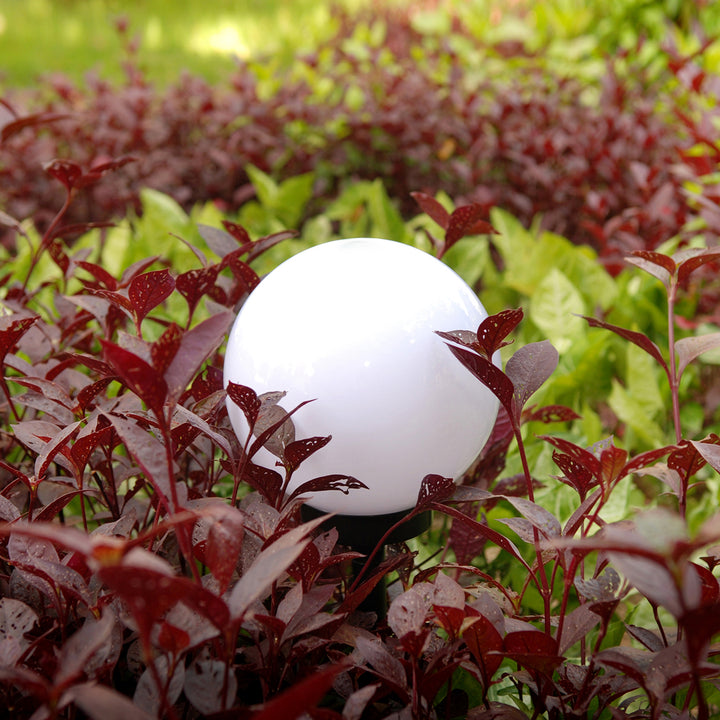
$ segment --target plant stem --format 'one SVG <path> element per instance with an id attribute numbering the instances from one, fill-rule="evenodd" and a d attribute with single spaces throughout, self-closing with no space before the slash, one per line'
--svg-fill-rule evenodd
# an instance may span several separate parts
<path id="1" fill-rule="evenodd" d="M 27 289 L 30 278 L 43 252 L 52 240 L 53 234 L 69 207 L 73 197 L 72 191 L 67 191 L 64 204 L 55 216 L 45 233 L 36 252 L 32 256 L 30 264 L 23 286 L 23 290 Z"/>
<path id="2" fill-rule="evenodd" d="M 174 481 L 173 464 L 172 437 L 169 417 L 166 417 L 164 411 L 158 414 L 163 442 L 165 446 L 168 480 L 170 488 L 172 507 L 172 513 L 178 513 L 180 509 L 176 486 Z M 192 554 L 192 545 L 187 533 L 187 528 L 183 525 L 178 525 L 176 529 L 176 533 L 181 551 L 189 566 L 194 580 L 200 584 L 201 578 Z M 172 411 L 168 408 L 168 415 Z"/>
<path id="3" fill-rule="evenodd" d="M 677 282 L 674 278 L 668 289 L 668 325 L 669 377 L 672 405 L 673 421 L 675 432 L 676 443 L 680 443 L 682 436 L 679 401 L 679 384 L 680 378 L 677 372 L 677 368 L 675 348 L 675 306 L 677 295 Z"/>
<path id="4" fill-rule="evenodd" d="M 537 528 L 533 526 L 533 539 L 538 567 L 538 573 L 540 580 L 539 587 L 540 593 L 543 599 L 545 631 L 548 636 L 552 635 L 551 620 L 551 593 L 540 546 L 540 535 Z M 528 499 L 534 503 L 534 494 L 532 478 L 522 438 L 521 431 L 519 426 L 514 426 L 514 432 L 521 459 L 523 470 L 525 476 L 528 495 Z"/>

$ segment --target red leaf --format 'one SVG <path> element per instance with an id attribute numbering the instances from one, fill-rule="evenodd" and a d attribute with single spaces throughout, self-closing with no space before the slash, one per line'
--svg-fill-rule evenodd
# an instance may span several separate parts
<path id="1" fill-rule="evenodd" d="M 56 457 L 59 452 L 66 458 L 71 459 L 71 453 L 68 446 L 69 440 L 75 436 L 79 430 L 80 425 L 80 421 L 64 426 L 50 441 L 49 441 L 35 459 L 35 476 L 39 479 L 44 477 L 50 464 Z"/>
<path id="2" fill-rule="evenodd" d="M 523 313 L 522 309 L 508 309 L 487 318 L 478 326 L 477 335 L 478 341 L 483 348 L 488 358 L 492 358 L 495 352 L 499 349 L 509 344 L 505 339 L 517 326 L 523 318 Z"/>
<path id="3" fill-rule="evenodd" d="M 278 431 L 282 430 L 284 434 L 281 442 L 283 449 L 287 445 L 284 441 L 286 436 L 294 436 L 294 427 L 290 419 L 292 415 L 305 405 L 313 400 L 305 400 L 289 412 L 285 412 L 282 408 L 273 403 L 267 406 L 271 411 L 274 407 L 278 409 L 282 412 L 277 413 L 277 419 L 274 419 L 275 413 L 271 414 L 268 411 L 268 417 L 273 421 L 265 428 L 261 432 L 251 446 L 247 454 L 251 459 Z M 290 429 L 285 427 L 289 420 Z M 287 443 L 288 444 L 293 441 L 294 437 Z M 289 433 L 291 427 L 293 432 Z"/>
<path id="4" fill-rule="evenodd" d="M 559 648 L 559 653 L 563 654 L 575 644 L 585 638 L 589 633 L 600 621 L 600 616 L 592 611 L 591 607 L 587 603 L 577 607 L 564 617 L 563 631 Z"/>
<path id="5" fill-rule="evenodd" d="M 110 384 L 114 379 L 111 377 L 106 377 L 91 384 L 85 387 L 77 394 L 76 399 L 79 406 L 82 411 L 86 411 L 94 399 L 103 392 Z"/>
<path id="6" fill-rule="evenodd" d="M 501 653 L 503 648 L 503 638 L 489 618 L 481 614 L 471 619 L 472 623 L 465 630 L 462 637 L 471 653 L 483 677 L 484 688 L 489 688 L 491 679 L 502 663 L 503 657 Z"/>
<path id="7" fill-rule="evenodd" d="M 264 597 L 273 583 L 277 581 L 299 557 L 310 540 L 305 537 L 326 519 L 324 515 L 316 519 L 299 526 L 287 532 L 276 539 L 267 547 L 262 550 L 231 591 L 228 602 L 233 619 L 241 618 L 256 600 Z"/>
<path id="8" fill-rule="evenodd" d="M 46 505 L 37 513 L 33 517 L 33 522 L 49 522 L 54 521 L 57 517 L 59 512 L 66 507 L 73 498 L 80 494 L 81 491 L 74 489 L 56 498 Z"/>
<path id="9" fill-rule="evenodd" d="M 320 703 L 331 687 L 335 677 L 346 669 L 343 664 L 339 663 L 315 670 L 306 678 L 297 682 L 289 689 L 264 704 L 263 709 L 251 715 L 251 720 L 290 720 L 297 718 L 313 708 Z"/>
<path id="10" fill-rule="evenodd" d="M 293 441 L 284 448 L 283 463 L 288 473 L 294 472 L 300 464 L 313 454 L 327 445 L 332 436 L 314 437 Z"/>
<path id="11" fill-rule="evenodd" d="M 448 539 L 448 544 L 454 553 L 458 564 L 463 565 L 467 565 L 480 555 L 487 541 L 485 537 L 477 533 L 474 528 L 453 519 Z"/>
<path id="12" fill-rule="evenodd" d="M 693 446 L 705 461 L 718 472 L 720 472 L 720 447 L 717 443 L 705 440 L 701 441 L 690 441 Z"/>
<path id="13" fill-rule="evenodd" d="M 80 188 L 89 186 L 97 182 L 108 172 L 114 171 L 128 164 L 137 161 L 134 157 L 127 156 L 99 164 L 94 165 L 82 176 L 76 186 Z"/>
<path id="14" fill-rule="evenodd" d="M 219 269 L 218 265 L 211 266 L 197 269 L 193 269 L 179 275 L 176 280 L 176 287 L 179 293 L 186 299 L 192 316 L 198 303 L 203 296 L 210 294 L 215 286 Z"/>
<path id="15" fill-rule="evenodd" d="M 513 385 L 514 389 L 511 417 L 519 424 L 523 406 L 552 374 L 557 366 L 559 356 L 557 351 L 548 340 L 528 344 L 519 349 L 507 362 L 505 372 Z"/>
<path id="16" fill-rule="evenodd" d="M 229 382 L 227 388 L 227 393 L 229 397 L 242 411 L 251 429 L 255 426 L 261 405 L 261 403 L 255 391 L 246 386 Z"/>
<path id="17" fill-rule="evenodd" d="M 128 296 L 131 303 L 136 323 L 138 327 L 150 311 L 162 302 L 171 294 L 175 287 L 175 281 L 167 269 L 153 271 L 134 277 L 128 288 Z"/>
<path id="18" fill-rule="evenodd" d="M 450 215 L 440 202 L 431 196 L 421 192 L 412 192 L 411 195 L 423 211 L 443 229 L 447 231 Z"/>
<path id="19" fill-rule="evenodd" d="M 378 675 L 390 685 L 398 689 L 405 689 L 407 685 L 406 673 L 403 665 L 397 657 L 393 655 L 379 637 L 373 637 L 369 638 L 364 635 L 359 635 L 356 639 L 357 649 L 366 662 L 370 664 Z"/>
<path id="20" fill-rule="evenodd" d="M 570 408 L 560 405 L 551 405 L 538 408 L 532 407 L 525 410 L 522 415 L 523 422 L 541 422 L 546 424 L 554 422 L 568 422 L 576 419 L 580 419 L 580 415 Z"/>
<path id="21" fill-rule="evenodd" d="M 69 691 L 69 696 L 82 711 L 92 720 L 126 720 L 131 717 L 135 720 L 153 720 L 154 717 L 144 711 L 124 695 L 104 685 L 90 684 L 74 685 Z"/>
<path id="22" fill-rule="evenodd" d="M 555 447 L 563 453 L 570 456 L 578 465 L 587 469 L 592 476 L 600 480 L 601 472 L 601 465 L 599 460 L 590 451 L 563 438 L 548 436 L 538 436 L 540 440 L 545 440 Z"/>
<path id="23" fill-rule="evenodd" d="M 141 469 L 147 482 L 150 483 L 163 502 L 167 504 L 171 494 L 170 482 L 174 482 L 174 477 L 170 475 L 166 458 L 165 446 L 151 433 L 140 427 L 129 418 L 112 415 L 106 416 L 121 439 L 127 450 Z"/>
<path id="24" fill-rule="evenodd" d="M 57 239 L 55 234 L 53 234 L 53 240 L 47 244 L 47 251 L 49 255 L 63 273 L 63 275 L 67 277 L 70 266 L 70 260 L 62 245 L 61 241 Z"/>
<path id="25" fill-rule="evenodd" d="M 626 258 L 628 262 L 642 269 L 660 280 L 669 289 L 671 280 L 675 273 L 676 267 L 675 261 L 670 257 L 661 253 L 643 250 L 633 252 L 631 256 Z"/>
<path id="26" fill-rule="evenodd" d="M 190 608 L 209 620 L 219 631 L 225 631 L 230 618 L 228 608 L 222 599 L 203 587 L 186 578 L 168 575 L 149 567 L 143 567 L 129 563 L 127 564 L 102 567 L 98 572 L 100 579 L 128 604 L 137 620 L 141 620 L 144 626 L 149 628 L 152 623 L 161 619 L 166 612 L 178 602 L 182 602 Z"/>
<path id="27" fill-rule="evenodd" d="M 243 480 L 263 495 L 269 504 L 273 506 L 277 504 L 283 483 L 282 476 L 276 471 L 256 464 L 248 460 L 244 468 Z"/>
<path id="28" fill-rule="evenodd" d="M 59 661 L 59 672 L 55 679 L 56 686 L 67 684 L 72 680 L 77 680 L 83 673 L 91 677 L 94 670 L 103 666 L 110 658 L 115 644 L 112 640 L 113 630 L 118 627 L 118 621 L 113 612 L 105 612 L 100 620 L 96 620 L 92 615 L 86 619 L 81 629 L 77 632 L 63 645 Z"/>
<path id="29" fill-rule="evenodd" d="M 527 720 L 527 715 L 514 706 L 495 701 L 490 701 L 487 707 L 473 708 L 472 713 L 469 717 L 473 720 Z"/>
<path id="30" fill-rule="evenodd" d="M 649 354 L 659 363 L 666 373 L 668 373 L 668 367 L 658 346 L 653 342 L 643 333 L 633 331 L 598 320 L 587 316 L 583 316 L 590 326 L 609 330 L 638 346 Z"/>
<path id="31" fill-rule="evenodd" d="M 632 547 L 618 551 L 610 550 L 608 554 L 614 567 L 641 593 L 655 605 L 662 605 L 677 618 L 683 613 L 683 602 L 680 596 L 671 571 L 667 566 L 665 559 L 660 556 L 651 559 L 638 552 Z"/>
<path id="32" fill-rule="evenodd" d="M 227 220 L 223 220 L 222 225 L 232 237 L 236 239 L 238 243 L 242 246 L 252 243 L 250 236 L 244 227 L 240 225 Z"/>
<path id="33" fill-rule="evenodd" d="M 465 610 L 457 607 L 434 604 L 433 609 L 436 621 L 445 632 L 453 639 L 458 638 L 465 618 Z"/>
<path id="34" fill-rule="evenodd" d="M 250 248 L 247 251 L 246 263 L 249 264 L 267 250 L 284 240 L 295 237 L 299 234 L 295 231 L 289 230 L 283 230 L 258 239 L 252 243 Z"/>
<path id="35" fill-rule="evenodd" d="M 494 230 L 490 224 L 481 220 L 485 211 L 484 207 L 476 203 L 456 208 L 451 214 L 448 223 L 445 236 L 445 246 L 442 252 L 445 252 L 463 237 L 469 234 L 481 234 L 494 233 Z"/>
<path id="36" fill-rule="evenodd" d="M 54 113 L 38 113 L 36 114 L 28 115 L 9 122 L 3 126 L 0 135 L 0 142 L 5 142 L 11 137 L 27 127 L 36 127 L 72 117 L 68 114 Z"/>
<path id="37" fill-rule="evenodd" d="M 557 640 L 543 632 L 535 630 L 522 630 L 506 634 L 504 641 L 505 654 L 530 670 L 537 671 L 546 676 L 551 676 L 553 671 L 564 659 L 558 655 Z"/>
<path id="38" fill-rule="evenodd" d="M 312 479 L 303 483 L 295 489 L 288 499 L 288 502 L 303 494 L 321 492 L 333 490 L 338 490 L 347 495 L 350 490 L 363 489 L 368 489 L 366 485 L 354 477 L 340 474 L 331 474 Z"/>
<path id="39" fill-rule="evenodd" d="M 202 366 L 217 349 L 224 339 L 229 328 L 235 317 L 231 310 L 216 312 L 211 316 L 189 330 L 185 331 L 182 335 L 178 349 L 164 373 L 164 377 L 168 390 L 168 401 L 176 402 L 185 391 L 193 379 L 200 371 Z"/>
<path id="40" fill-rule="evenodd" d="M 720 333 L 716 332 L 698 336 L 688 337 L 677 340 L 675 344 L 675 348 L 678 359 L 678 378 L 682 375 L 687 366 L 700 355 L 710 350 L 720 347 Z"/>
<path id="41" fill-rule="evenodd" d="M 701 599 L 700 604 L 704 606 L 717 603 L 720 598 L 720 586 L 717 579 L 709 569 L 691 561 L 690 566 L 694 569 L 701 581 Z"/>
<path id="42" fill-rule="evenodd" d="M 678 261 L 678 283 L 682 286 L 686 283 L 689 276 L 696 269 L 703 265 L 720 259 L 720 249 L 716 248 L 708 248 L 704 249 L 692 249 L 687 252 L 692 254 L 691 258 L 680 254 L 676 255 L 676 261 Z"/>
<path id="43" fill-rule="evenodd" d="M 160 649 L 177 656 L 190 645 L 190 637 L 187 632 L 163 620 L 161 624 L 157 639 Z"/>
<path id="44" fill-rule="evenodd" d="M 387 616 L 388 624 L 395 634 L 400 639 L 409 634 L 419 634 L 424 628 L 432 605 L 433 587 L 425 583 L 418 583 L 395 598 L 391 604 Z"/>
<path id="45" fill-rule="evenodd" d="M 311 589 L 314 581 L 320 569 L 320 554 L 318 548 L 314 543 L 309 543 L 296 562 L 290 567 L 289 572 L 293 577 L 299 577 L 302 582 L 301 588 L 303 593 L 308 593 Z M 286 634 L 284 639 L 288 639 Z"/>
<path id="46" fill-rule="evenodd" d="M 713 451 L 720 455 L 720 448 L 715 444 L 703 442 L 699 443 L 692 441 L 682 440 L 676 447 L 672 449 L 668 457 L 667 463 L 669 468 L 675 470 L 686 480 L 693 476 L 702 468 L 706 461 L 705 454 L 705 448 L 715 448 L 708 454 L 712 454 Z M 714 467 L 713 463 L 709 464 Z"/>
<path id="47" fill-rule="evenodd" d="M 243 539 L 244 527 L 242 516 L 233 508 L 229 508 L 229 512 L 212 523 L 208 534 L 204 557 L 205 564 L 218 582 L 220 594 L 224 594 L 229 585 L 237 565 Z"/>
<path id="48" fill-rule="evenodd" d="M 242 251 L 239 250 L 227 256 L 223 260 L 223 264 L 228 266 L 232 272 L 237 284 L 234 294 L 231 297 L 234 304 L 245 294 L 250 292 L 259 284 L 260 280 L 256 272 L 246 263 L 241 260 Z"/>
<path id="49" fill-rule="evenodd" d="M 453 479 L 435 474 L 428 474 L 423 479 L 418 495 L 416 506 L 416 511 L 421 511 L 427 509 L 433 503 L 441 503 L 450 498 L 454 493 L 456 486 Z"/>
<path id="50" fill-rule="evenodd" d="M 114 227 L 115 223 L 107 221 L 105 222 L 97 222 L 75 223 L 66 225 L 62 225 L 56 228 L 51 234 L 46 237 L 50 238 L 61 238 L 71 236 L 78 236 L 86 233 L 93 229 Z M 81 182 L 77 185 L 80 186 Z"/>
<path id="51" fill-rule="evenodd" d="M 164 374 L 177 353 L 183 336 L 183 331 L 177 324 L 171 323 L 159 338 L 151 345 L 150 352 L 152 365 L 158 373 Z"/>
<path id="52" fill-rule="evenodd" d="M 131 318 L 132 314 L 132 304 L 129 299 L 119 292 L 108 290 L 101 288 L 89 288 L 89 293 L 95 296 L 101 297 L 107 300 L 115 306 L 126 312 Z"/>
<path id="53" fill-rule="evenodd" d="M 448 344 L 449 349 L 462 364 L 481 382 L 493 392 L 507 411 L 510 417 L 514 419 L 513 402 L 514 387 L 512 382 L 502 371 L 486 358 L 465 348 Z"/>
<path id="54" fill-rule="evenodd" d="M 625 475 L 624 470 L 627 458 L 627 451 L 616 447 L 612 443 L 610 446 L 603 449 L 600 456 L 601 472 L 602 481 L 605 487 L 610 487 L 619 479 Z"/>
<path id="55" fill-rule="evenodd" d="M 226 673 L 227 665 L 219 660 L 206 659 L 200 654 L 187 669 L 183 689 L 186 696 L 203 717 L 209 716 L 233 705 L 237 691 L 237 681 L 235 673 Z M 241 717 L 239 711 L 237 717 Z"/>
<path id="56" fill-rule="evenodd" d="M 673 446 L 666 446 L 641 453 L 630 460 L 625 466 L 623 472 L 623 476 L 636 472 L 638 469 L 646 467 L 654 463 L 669 453 L 673 448 Z"/>
<path id="57" fill-rule="evenodd" d="M 52 177 L 60 181 L 69 192 L 82 176 L 82 170 L 79 165 L 71 161 L 55 159 L 44 164 L 43 169 Z"/>
<path id="58" fill-rule="evenodd" d="M 510 496 L 505 498 L 515 509 L 547 538 L 558 537 L 561 533 L 561 525 L 554 515 L 541 506 L 523 497 L 514 497 Z"/>
<path id="59" fill-rule="evenodd" d="M 587 493 L 591 488 L 597 485 L 599 481 L 587 467 L 575 457 L 571 455 L 554 451 L 553 454 L 553 460 L 565 475 L 559 479 L 574 488 L 579 494 L 581 501 L 584 501 Z"/>
<path id="60" fill-rule="evenodd" d="M 0 366 L 4 361 L 6 355 L 13 349 L 20 338 L 39 320 L 39 316 L 18 318 L 9 315 L 0 317 Z"/>
<path id="61" fill-rule="evenodd" d="M 147 363 L 143 359 L 119 346 L 101 339 L 105 357 L 126 386 L 146 403 L 156 414 L 160 413 L 168 393 L 168 387 L 161 373 Z"/>
<path id="62" fill-rule="evenodd" d="M 470 530 L 474 530 L 478 535 L 486 538 L 511 554 L 515 559 L 519 561 L 528 572 L 532 573 L 531 569 L 516 546 L 507 538 L 487 525 L 480 523 L 465 515 L 455 508 L 449 506 L 434 504 L 432 508 L 452 517 L 468 527 Z"/>

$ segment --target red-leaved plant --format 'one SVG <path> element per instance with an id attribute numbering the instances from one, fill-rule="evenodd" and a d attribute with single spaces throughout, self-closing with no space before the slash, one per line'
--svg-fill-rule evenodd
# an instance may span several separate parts
<path id="1" fill-rule="evenodd" d="M 524 317 L 520 308 L 499 312 L 474 329 L 437 328 L 453 357 L 498 396 L 502 411 L 484 453 L 460 486 L 431 473 L 423 481 L 415 512 L 431 510 L 450 524 L 441 559 L 419 567 L 409 547 L 398 546 L 379 567 L 351 577 L 347 568 L 358 554 L 337 544 L 338 532 L 298 519 L 302 498 L 284 491 L 297 466 L 331 439 L 295 438 L 291 411 L 280 408 L 283 389 L 262 397 L 243 385 L 222 386 L 222 344 L 236 309 L 259 280 L 249 263 L 288 233 L 253 240 L 236 224 L 199 229 L 219 259 L 177 276 L 152 257 L 115 276 L 64 243 L 63 219 L 77 188 L 124 164 L 124 159 L 88 170 L 70 163 L 52 163 L 46 170 L 63 185 L 68 200 L 47 229 L 24 277 L 4 275 L 0 338 L 2 431 L 0 443 L 0 691 L 8 717 L 23 718 L 348 718 L 697 718 L 705 720 L 720 711 L 715 638 L 720 629 L 720 588 L 713 571 L 719 562 L 720 518 L 688 525 L 689 492 L 709 468 L 720 471 L 720 438 L 684 439 L 679 412 L 681 373 L 702 352 L 720 346 L 719 337 L 674 340 L 674 306 L 677 290 L 698 267 L 719 258 L 718 250 L 683 251 L 671 257 L 652 252 L 637 253 L 632 261 L 662 281 L 668 290 L 669 356 L 641 333 L 589 319 L 649 352 L 666 372 L 673 401 L 676 442 L 632 457 L 608 438 L 586 448 L 559 434 L 539 438 L 550 445 L 560 475 L 551 480 L 573 498 L 567 519 L 542 505 L 527 446 L 527 423 L 569 423 L 578 417 L 569 408 L 528 404 L 556 368 L 559 355 L 546 340 L 519 348 L 501 370 L 490 361 Z M 650 474 L 666 485 L 674 500 L 617 524 L 602 519 L 613 493 L 625 477 Z M 446 232 L 434 245 L 440 256 L 464 234 L 488 230 L 478 206 L 464 206 L 447 215 L 422 194 L 415 196 Z M 358 610 L 361 602 L 390 571 L 398 577 L 386 621 Z M 314 479 L 304 489 L 348 492 L 360 486 L 356 479 L 340 475 Z M 238 440 L 227 421 L 226 396 L 241 408 L 253 432 Z M 58 281 L 30 282 L 44 252 L 61 270 Z M 257 465 L 252 458 L 266 444 L 279 456 L 278 470 Z M 501 477 L 512 443 L 521 459 L 521 476 Z M 179 323 L 169 314 L 169 300 L 184 298 L 188 316 Z"/>

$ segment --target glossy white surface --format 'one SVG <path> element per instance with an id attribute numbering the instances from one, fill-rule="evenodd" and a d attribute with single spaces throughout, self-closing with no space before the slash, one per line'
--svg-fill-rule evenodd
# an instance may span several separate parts
<path id="1" fill-rule="evenodd" d="M 430 255 L 407 245 L 380 239 L 349 239 L 327 243 L 299 253 L 271 272 L 251 294 L 238 315 L 229 337 L 224 371 L 226 380 L 249 386 L 257 392 L 288 391 L 280 404 L 287 411 L 307 399 L 316 399 L 293 415 L 297 438 L 332 435 L 331 442 L 308 459 L 293 476 L 290 490 L 312 478 L 333 473 L 351 474 L 371 488 L 351 491 L 347 496 L 336 490 L 315 494 L 310 504 L 323 511 L 357 515 L 382 514 L 413 508 L 423 477 L 430 472 L 458 478 L 478 455 L 492 430 L 499 403 L 455 358 L 434 331 L 475 330 L 487 314 L 476 295 L 454 271 Z M 228 400 L 229 415 L 241 442 L 247 437 L 248 428 L 241 410 Z M 254 461 L 273 468 L 277 459 L 263 449 Z"/>

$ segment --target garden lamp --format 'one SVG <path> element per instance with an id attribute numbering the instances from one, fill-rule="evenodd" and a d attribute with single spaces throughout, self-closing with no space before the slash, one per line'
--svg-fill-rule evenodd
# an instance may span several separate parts
<path id="1" fill-rule="evenodd" d="M 224 369 L 225 385 L 230 381 L 250 387 L 257 392 L 286 391 L 281 404 L 287 412 L 306 400 L 313 400 L 292 415 L 296 438 L 332 435 L 331 442 L 307 459 L 292 476 L 288 493 L 312 478 L 339 473 L 352 476 L 368 487 L 347 492 L 323 491 L 306 498 L 305 516 L 335 513 L 331 521 L 338 530 L 340 543 L 364 552 L 371 550 L 387 531 L 414 508 L 423 478 L 430 473 L 458 479 L 479 455 L 492 430 L 499 405 L 495 396 L 454 358 L 436 331 L 475 330 L 488 315 L 474 292 L 449 266 L 423 251 L 404 243 L 374 238 L 356 238 L 329 242 L 304 250 L 284 262 L 264 278 L 243 304 L 229 336 Z M 428 528 L 429 516 L 416 515 L 389 538 L 392 543 L 407 540 Z M 228 410 L 232 426 L 242 442 L 247 436 L 248 424 L 242 411 L 228 399 Z M 273 467 L 278 459 L 263 448 L 253 461 Z"/>

